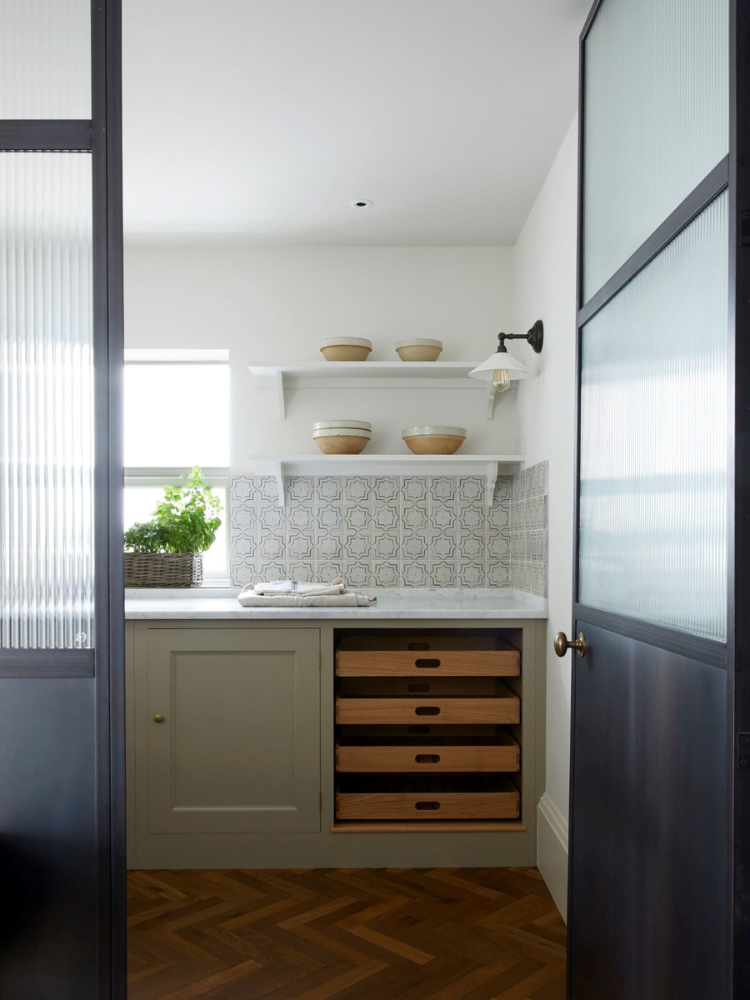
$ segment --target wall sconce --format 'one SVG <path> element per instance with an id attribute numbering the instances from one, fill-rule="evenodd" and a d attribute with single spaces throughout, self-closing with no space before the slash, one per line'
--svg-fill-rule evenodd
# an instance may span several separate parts
<path id="1" fill-rule="evenodd" d="M 474 378 L 491 381 L 493 389 L 499 392 L 503 392 L 509 388 L 512 380 L 517 380 L 529 377 L 529 371 L 527 367 L 508 352 L 505 344 L 505 340 L 524 340 L 528 342 L 536 354 L 542 352 L 544 333 L 542 320 L 537 320 L 526 334 L 507 334 L 501 332 L 498 336 L 498 347 L 496 352 L 476 368 L 469 372 L 469 376 Z"/>

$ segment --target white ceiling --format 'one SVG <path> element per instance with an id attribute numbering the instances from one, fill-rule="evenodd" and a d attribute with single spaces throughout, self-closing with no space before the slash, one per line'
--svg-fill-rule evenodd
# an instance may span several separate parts
<path id="1" fill-rule="evenodd" d="M 577 40 L 590 0 L 124 0 L 124 123 L 125 223 L 127 237 L 236 237 L 254 242 L 305 245 L 476 246 L 513 245 L 576 110 Z M 349 206 L 355 198 L 372 199 L 374 207 L 361 211 Z"/>

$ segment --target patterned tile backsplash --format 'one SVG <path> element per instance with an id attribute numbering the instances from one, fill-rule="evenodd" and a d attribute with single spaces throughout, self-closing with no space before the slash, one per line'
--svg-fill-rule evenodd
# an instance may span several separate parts
<path id="1" fill-rule="evenodd" d="M 474 477 L 292 477 L 288 483 L 286 508 L 277 507 L 274 479 L 233 476 L 230 485 L 230 555 L 232 584 L 239 586 L 262 579 L 329 580 L 341 576 L 353 587 L 516 587 L 512 580 L 511 521 L 514 506 L 535 499 L 546 509 L 543 493 L 532 493 L 531 474 L 539 465 L 515 477 L 499 477 L 492 508 L 484 506 L 484 481 Z M 530 527 L 516 533 L 523 536 L 523 560 L 517 562 L 524 590 L 546 595 L 546 530 L 543 544 Z M 546 463 L 533 482 L 533 489 L 546 488 Z M 515 485 L 525 475 L 523 502 Z M 534 545 L 526 549 L 526 535 L 534 535 Z M 544 563 L 536 561 L 537 550 L 543 553 Z"/>
<path id="2" fill-rule="evenodd" d="M 512 490 L 510 508 L 510 554 L 512 586 L 516 589 L 547 598 L 548 560 L 548 462 L 544 461 L 526 469 L 512 477 Z"/>

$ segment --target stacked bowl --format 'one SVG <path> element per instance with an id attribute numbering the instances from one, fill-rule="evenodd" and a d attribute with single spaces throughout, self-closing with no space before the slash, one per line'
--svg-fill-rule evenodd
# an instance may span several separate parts
<path id="1" fill-rule="evenodd" d="M 372 425 L 368 422 L 349 419 L 314 422 L 313 427 L 313 439 L 323 453 L 329 455 L 354 455 L 362 452 L 372 437 Z"/>

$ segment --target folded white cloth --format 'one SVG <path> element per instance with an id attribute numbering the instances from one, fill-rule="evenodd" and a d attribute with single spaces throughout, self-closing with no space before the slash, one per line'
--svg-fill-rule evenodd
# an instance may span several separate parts
<path id="1" fill-rule="evenodd" d="M 302 596 L 345 594 L 347 590 L 343 580 L 339 578 L 329 584 L 305 582 L 293 580 L 285 581 L 261 582 L 254 585 L 253 589 L 256 594 L 263 595 L 296 594 Z"/>
<path id="2" fill-rule="evenodd" d="M 252 585 L 248 585 L 239 595 L 238 599 L 240 604 L 245 607 L 369 607 L 376 603 L 376 598 L 365 594 L 353 592 L 307 596 L 295 594 L 260 595 L 254 592 Z"/>

